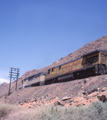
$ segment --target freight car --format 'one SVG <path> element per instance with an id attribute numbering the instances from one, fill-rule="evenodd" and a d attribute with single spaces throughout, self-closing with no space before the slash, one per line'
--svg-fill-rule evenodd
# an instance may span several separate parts
<path id="1" fill-rule="evenodd" d="M 100 74 L 104 74 L 107 73 L 107 51 L 103 50 L 97 50 L 99 49 L 95 50 L 86 54 L 85 54 L 81 57 L 72 61 L 65 63 L 56 67 L 53 67 L 48 70 L 47 73 L 45 80 L 45 84 L 47 84 L 53 82 L 57 82 L 69 80 L 78 79 L 91 76 Z"/>
<path id="2" fill-rule="evenodd" d="M 42 72 L 35 74 L 28 77 L 22 80 L 22 82 L 20 88 L 23 88 L 32 86 L 36 86 L 40 85 L 40 86 L 44 84 L 46 73 L 45 72 Z"/>

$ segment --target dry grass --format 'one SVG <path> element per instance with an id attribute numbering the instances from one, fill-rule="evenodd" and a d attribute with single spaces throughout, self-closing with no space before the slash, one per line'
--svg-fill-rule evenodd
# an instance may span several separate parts
<path id="1" fill-rule="evenodd" d="M 0 120 L 4 119 L 3 118 L 7 120 L 107 120 L 107 105 L 106 103 L 98 102 L 94 102 L 96 103 L 92 103 L 94 104 L 87 107 L 84 107 L 82 106 L 74 108 L 75 107 L 67 107 L 69 108 L 64 107 L 56 106 L 58 107 L 53 106 L 49 106 L 39 107 L 35 109 L 28 109 L 17 106 L 5 104 L 0 105 Z"/>

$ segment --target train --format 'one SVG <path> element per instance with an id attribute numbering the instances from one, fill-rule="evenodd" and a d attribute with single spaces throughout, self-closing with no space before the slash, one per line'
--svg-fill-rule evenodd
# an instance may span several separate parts
<path id="1" fill-rule="evenodd" d="M 71 80 L 79 79 L 88 77 L 96 75 L 102 75 L 107 73 L 107 52 L 106 50 L 98 49 L 93 51 L 92 51 L 83 55 L 79 58 L 76 59 L 72 61 L 70 61 L 55 67 L 53 67 L 47 70 L 47 72 L 41 72 L 37 74 L 30 76 L 29 77 L 24 79 L 23 81 L 22 79 L 22 86 L 26 87 L 31 86 L 38 85 L 42 86 L 42 85 L 54 83 L 61 82 L 65 82 Z M 32 77 L 32 81 L 31 79 Z"/>
<path id="2" fill-rule="evenodd" d="M 45 84 L 44 81 L 45 83 L 46 72 L 40 72 L 36 74 L 35 74 L 25 78 L 26 79 L 23 79 L 21 83 L 20 88 L 23 88 L 33 86 L 39 86 L 40 85 L 41 86 Z"/>

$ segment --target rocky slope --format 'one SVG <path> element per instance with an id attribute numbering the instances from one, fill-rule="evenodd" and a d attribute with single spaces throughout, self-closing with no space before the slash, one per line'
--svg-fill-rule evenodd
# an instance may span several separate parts
<path id="1" fill-rule="evenodd" d="M 95 100 L 99 100 L 97 99 L 97 95 L 100 95 L 103 88 L 106 89 L 107 81 L 107 75 L 102 75 L 104 76 L 97 76 L 79 80 L 72 81 L 61 83 L 54 84 L 42 86 L 43 87 L 34 87 L 30 88 L 22 89 L 15 91 L 15 82 L 12 83 L 12 87 L 11 92 L 13 93 L 9 96 L 7 96 L 8 91 L 8 87 L 4 87 L 0 85 L 0 102 L 4 102 L 14 104 L 20 104 L 18 103 L 25 105 L 25 103 L 30 104 L 32 103 L 36 105 L 50 104 L 52 100 L 53 101 L 52 104 L 62 104 L 64 105 L 66 103 L 60 103 L 63 97 L 67 97 L 69 98 L 68 103 L 70 105 L 75 105 L 76 101 L 75 103 L 76 98 L 77 100 L 82 99 L 79 101 L 83 100 L 87 103 L 92 103 L 87 100 L 87 97 L 92 94 L 88 91 L 92 91 L 92 89 L 96 89 L 97 93 L 95 96 Z M 46 67 L 39 70 L 35 70 L 27 71 L 18 81 L 18 87 L 20 86 L 21 80 L 33 74 L 35 74 L 39 72 L 44 71 L 46 72 L 50 67 L 56 66 L 69 61 L 80 57 L 84 54 L 92 51 L 96 49 L 103 49 L 107 50 L 107 35 L 103 37 L 88 44 L 87 44 L 76 51 L 63 58 L 62 58 L 58 61 L 55 62 L 49 66 Z M 106 91 L 104 95 L 106 96 Z M 92 102 L 94 100 L 93 98 Z M 5 92 L 2 92 L 3 91 Z M 32 101 L 34 102 L 31 102 Z M 70 101 L 72 102 L 69 102 Z"/>
<path id="2" fill-rule="evenodd" d="M 42 106 L 48 104 L 58 105 L 65 106 L 71 106 L 87 105 L 99 100 L 98 97 L 104 95 L 106 99 L 107 97 L 107 75 L 102 75 L 98 76 L 92 77 L 81 79 L 80 79 L 73 81 L 59 83 L 48 85 L 43 86 L 33 87 L 22 89 L 15 91 L 13 91 L 11 95 L 6 97 L 2 98 L 2 102 L 14 104 L 19 104 L 25 107 L 31 108 L 32 107 Z"/>

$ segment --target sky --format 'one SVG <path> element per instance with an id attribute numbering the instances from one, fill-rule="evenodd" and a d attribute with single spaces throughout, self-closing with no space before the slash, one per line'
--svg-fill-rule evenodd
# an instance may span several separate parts
<path id="1" fill-rule="evenodd" d="M 9 82 L 9 75 L 10 67 L 20 68 L 20 77 L 27 71 L 34 69 L 39 69 L 47 66 L 58 60 L 63 57 L 64 57 L 78 49 L 86 44 L 91 42 L 107 34 L 107 0 L 0 0 L 0 84 L 4 82 Z"/>

